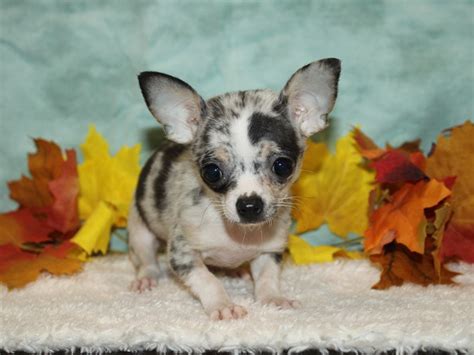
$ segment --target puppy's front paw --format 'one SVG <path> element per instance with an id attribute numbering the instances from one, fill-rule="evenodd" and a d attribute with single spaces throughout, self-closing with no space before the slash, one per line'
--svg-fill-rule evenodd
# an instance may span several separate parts
<path id="1" fill-rule="evenodd" d="M 297 308 L 301 307 L 301 303 L 299 301 L 295 300 L 288 299 L 284 297 L 269 297 L 263 300 L 262 299 L 262 303 L 266 305 L 270 305 L 275 306 L 281 309 L 288 309 Z"/>
<path id="2" fill-rule="evenodd" d="M 229 320 L 243 318 L 247 314 L 247 310 L 243 307 L 238 305 L 232 304 L 227 304 L 216 308 L 208 312 L 211 319 L 214 320 Z"/>
<path id="3" fill-rule="evenodd" d="M 129 287 L 132 291 L 141 293 L 142 292 L 149 290 L 157 286 L 157 281 L 155 278 L 149 277 L 142 277 L 144 278 L 139 278 L 134 280 Z"/>

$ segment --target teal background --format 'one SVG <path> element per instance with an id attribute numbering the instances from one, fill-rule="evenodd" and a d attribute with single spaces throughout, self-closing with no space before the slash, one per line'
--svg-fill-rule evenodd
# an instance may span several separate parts
<path id="1" fill-rule="evenodd" d="M 393 145 L 418 137 L 423 138 L 423 146 L 426 150 L 442 129 L 462 122 L 473 116 L 474 50 L 474 9 L 472 1 L 180 1 L 48 1 L 0 0 L 0 211 L 14 208 L 15 204 L 9 200 L 6 182 L 26 172 L 26 154 L 34 149 L 30 137 L 42 137 L 54 140 L 64 147 L 78 147 L 92 122 L 108 140 L 114 153 L 122 144 L 143 143 L 143 161 L 156 144 L 157 125 L 146 109 L 137 84 L 136 75 L 143 70 L 163 71 L 188 81 L 204 98 L 228 91 L 257 88 L 280 90 L 293 72 L 306 63 L 323 57 L 339 57 L 343 62 L 338 101 L 332 115 L 332 127 L 319 137 L 331 142 L 357 124 L 380 144 L 390 141 Z"/>

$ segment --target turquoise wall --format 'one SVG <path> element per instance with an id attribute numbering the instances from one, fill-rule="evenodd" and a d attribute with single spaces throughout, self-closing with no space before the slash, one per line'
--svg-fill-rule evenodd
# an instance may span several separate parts
<path id="1" fill-rule="evenodd" d="M 48 1 L 0 0 L 0 7 L 0 199 L 0 212 L 15 207 L 9 199 L 5 181 L 17 178 L 26 171 L 26 154 L 33 150 L 31 136 L 53 139 L 65 147 L 77 147 L 86 134 L 88 124 L 94 123 L 110 142 L 114 151 L 122 144 L 142 143 L 145 149 L 143 158 L 148 155 L 157 134 L 155 122 L 146 109 L 137 85 L 136 74 L 144 70 L 155 70 L 170 73 L 188 82 L 205 97 L 233 90 L 259 88 L 280 89 L 294 70 L 314 59 L 332 56 L 342 58 L 343 65 L 338 102 L 333 113 L 332 128 L 322 136 L 330 140 L 345 133 L 357 123 L 380 144 L 388 140 L 394 144 L 421 136 L 426 149 L 443 128 L 460 123 L 473 116 L 474 48 L 474 9 L 472 1 L 152 1 Z"/>

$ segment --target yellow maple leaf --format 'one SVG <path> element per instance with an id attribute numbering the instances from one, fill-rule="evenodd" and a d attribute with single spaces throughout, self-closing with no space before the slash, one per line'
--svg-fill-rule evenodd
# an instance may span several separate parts
<path id="1" fill-rule="evenodd" d="M 309 230 L 318 228 L 324 223 L 328 223 L 329 229 L 334 233 L 344 238 L 351 232 L 362 236 L 368 224 L 368 199 L 375 174 L 361 166 L 362 158 L 355 145 L 354 133 L 351 132 L 338 140 L 335 154 L 329 154 L 324 144 L 308 141 L 308 148 L 304 158 L 302 174 L 293 187 L 293 193 L 295 197 L 296 205 L 293 211 L 293 217 L 297 220 L 296 232 L 300 233 Z M 304 168 L 309 166 L 309 171 Z"/>
<path id="2" fill-rule="evenodd" d="M 322 246 L 313 246 L 311 245 L 301 238 L 295 235 L 289 235 L 288 247 L 291 257 L 295 264 L 301 264 L 320 263 L 333 261 L 335 257 L 344 257 L 352 259 L 358 259 L 363 258 L 363 253 L 356 251 L 348 251 L 339 247 L 326 245 Z"/>
<path id="3" fill-rule="evenodd" d="M 72 240 L 82 248 L 87 255 L 99 251 L 103 253 L 107 251 L 112 226 L 121 227 L 126 227 L 129 206 L 131 202 L 138 178 L 140 167 L 139 161 L 140 145 L 136 145 L 132 147 L 122 147 L 114 157 L 110 155 L 107 141 L 96 131 L 95 127 L 91 126 L 85 141 L 81 146 L 84 157 L 84 162 L 78 166 L 80 191 L 79 196 L 79 213 L 81 220 L 85 220 L 83 226 Z"/>

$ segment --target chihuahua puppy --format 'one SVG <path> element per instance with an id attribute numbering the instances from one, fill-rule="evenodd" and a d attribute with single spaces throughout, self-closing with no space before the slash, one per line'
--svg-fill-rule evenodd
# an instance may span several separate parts
<path id="1" fill-rule="evenodd" d="M 207 266 L 235 268 L 248 261 L 255 288 L 255 299 L 264 304 L 272 304 L 281 308 L 296 307 L 298 302 L 281 296 L 279 283 L 280 265 L 287 242 L 291 205 L 290 186 L 298 178 L 307 137 L 327 127 L 329 114 L 335 103 L 341 66 L 339 59 L 329 58 L 310 63 L 295 72 L 279 94 L 266 90 L 251 90 L 223 94 L 204 101 L 194 89 L 182 80 L 166 74 L 154 72 L 143 72 L 138 77 L 141 90 L 150 112 L 163 126 L 170 142 L 152 155 L 142 170 L 128 220 L 129 242 L 129 256 L 137 271 L 136 278 L 130 288 L 141 292 L 157 285 L 159 268 L 156 257 L 157 249 L 162 241 L 167 241 L 167 254 L 170 268 L 198 299 L 211 319 L 233 319 L 245 316 L 247 310 L 231 301 L 222 284 Z"/>

